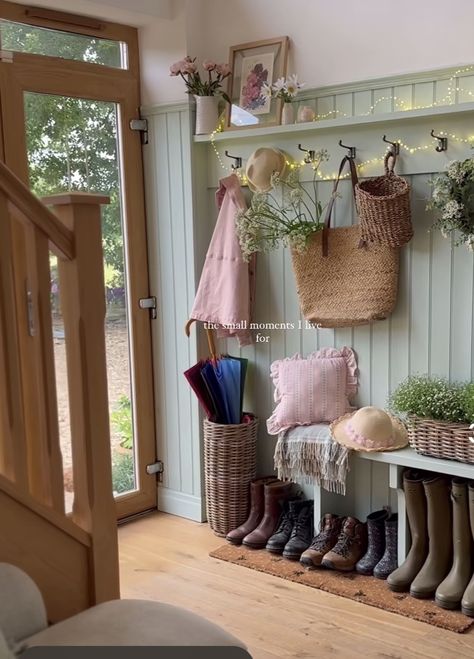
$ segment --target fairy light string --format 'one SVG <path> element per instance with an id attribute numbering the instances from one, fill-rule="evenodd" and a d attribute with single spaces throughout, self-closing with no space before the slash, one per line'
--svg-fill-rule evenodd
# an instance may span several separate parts
<path id="1" fill-rule="evenodd" d="M 456 97 L 461 93 L 474 99 L 474 92 L 462 88 L 458 80 L 458 76 L 474 71 L 474 65 L 458 69 L 447 81 L 447 93 L 440 99 L 426 105 L 414 105 L 395 95 L 385 96 L 380 97 L 369 107 L 368 111 L 357 116 L 368 116 L 374 113 L 380 103 L 389 102 L 395 108 L 403 112 L 439 106 L 443 106 L 456 104 Z M 437 143 L 435 138 L 427 144 L 412 146 L 399 139 L 396 141 L 404 151 L 411 154 L 432 149 Z M 223 170 L 228 171 L 228 165 L 223 159 L 215 142 L 216 135 L 224 131 L 222 123 L 211 133 L 210 142 L 218 161 Z M 439 135 L 459 143 L 467 144 L 474 148 L 474 135 L 466 138 L 449 132 L 440 131 Z M 353 116 L 336 109 L 332 109 L 325 113 L 316 115 L 311 122 L 317 122 L 331 117 L 346 118 Z M 356 164 L 356 168 L 360 171 L 369 166 L 383 163 L 384 157 L 375 157 Z M 337 173 L 327 174 L 318 169 L 315 176 L 320 180 L 333 180 L 337 177 Z M 287 160 L 286 164 L 291 169 L 300 169 L 308 164 L 313 165 L 304 161 L 291 161 Z M 248 183 L 245 174 L 239 170 L 233 170 L 244 186 Z M 345 173 L 340 178 L 347 178 L 351 174 Z"/>

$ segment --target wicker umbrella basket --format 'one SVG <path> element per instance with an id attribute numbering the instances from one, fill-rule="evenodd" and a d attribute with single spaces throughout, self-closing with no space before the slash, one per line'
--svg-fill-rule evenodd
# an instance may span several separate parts
<path id="1" fill-rule="evenodd" d="M 256 455 L 258 420 L 254 419 L 250 423 L 227 425 L 214 423 L 204 419 L 204 458 L 207 516 L 210 527 L 216 535 L 222 537 L 245 521 L 249 511 L 249 499 L 250 483 L 256 476 Z"/>
<path id="2" fill-rule="evenodd" d="M 407 420 L 408 433 L 410 446 L 418 453 L 432 457 L 459 461 L 465 463 L 474 464 L 474 443 L 471 439 L 474 435 L 474 431 L 469 429 L 467 424 L 442 421 L 418 417 L 414 415 L 410 415 Z"/>
<path id="3" fill-rule="evenodd" d="M 408 182 L 394 172 L 396 156 L 389 151 L 384 158 L 385 175 L 361 181 L 355 186 L 355 192 L 362 238 L 366 242 L 397 247 L 404 245 L 413 237 L 410 202 L 410 188 Z M 390 168 L 388 162 L 392 157 L 392 163 Z"/>

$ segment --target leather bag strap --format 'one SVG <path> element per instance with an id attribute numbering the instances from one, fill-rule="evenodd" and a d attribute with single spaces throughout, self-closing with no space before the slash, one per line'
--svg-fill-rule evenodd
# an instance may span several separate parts
<path id="1" fill-rule="evenodd" d="M 331 221 L 332 213 L 337 193 L 339 182 L 346 165 L 349 164 L 350 174 L 354 199 L 355 201 L 355 187 L 358 182 L 357 172 L 354 159 L 349 156 L 345 156 L 341 162 L 336 180 L 335 180 L 331 197 L 327 207 L 324 224 L 322 239 L 322 252 L 323 256 L 328 256 L 328 238 Z"/>

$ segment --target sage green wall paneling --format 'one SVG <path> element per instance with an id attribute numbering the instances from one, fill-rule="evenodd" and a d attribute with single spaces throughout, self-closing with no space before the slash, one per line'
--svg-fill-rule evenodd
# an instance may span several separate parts
<path id="1" fill-rule="evenodd" d="M 451 105 L 455 104 L 455 95 L 452 91 L 453 84 L 448 80 L 439 80 L 435 82 L 435 99 L 437 104 L 442 105 Z"/>
<path id="2" fill-rule="evenodd" d="M 389 88 L 384 88 L 375 90 L 373 94 L 373 99 L 372 103 L 373 109 L 373 114 L 383 114 L 393 112 L 393 91 L 391 87 Z"/>
<path id="3" fill-rule="evenodd" d="M 181 107 L 149 114 L 150 144 L 144 147 L 150 275 L 150 292 L 158 299 L 158 318 L 152 323 L 156 396 L 159 406 L 157 414 L 157 455 L 164 463 L 163 483 L 159 487 L 159 509 L 198 520 L 203 518 L 201 483 L 200 423 L 197 403 L 182 373 L 197 360 L 197 343 L 194 329 L 190 340 L 184 335 L 184 327 L 194 298 L 195 282 L 193 213 L 190 122 L 189 109 Z"/>
<path id="4" fill-rule="evenodd" d="M 394 86 L 393 90 L 394 100 L 393 106 L 395 111 L 406 110 L 412 107 L 413 105 L 414 85 L 410 84 L 408 85 L 404 85 Z"/>
<path id="5" fill-rule="evenodd" d="M 320 117 L 331 117 L 335 116 L 335 98 L 333 95 L 326 97 L 321 97 L 316 100 L 316 114 Z"/>
<path id="6" fill-rule="evenodd" d="M 267 435 L 265 422 L 273 408 L 273 388 L 269 377 L 271 361 L 300 352 L 305 355 L 321 347 L 352 345 L 358 357 L 361 383 L 356 403 L 385 405 L 390 391 L 410 373 L 427 371 L 457 379 L 471 378 L 473 360 L 473 255 L 463 247 L 454 247 L 436 231 L 428 232 L 434 217 L 424 209 L 430 194 L 430 178 L 451 160 L 471 155 L 469 146 L 450 140 L 447 154 L 436 153 L 428 132 L 432 129 L 466 137 L 472 134 L 472 113 L 460 112 L 456 114 L 398 118 L 382 123 L 341 124 L 333 127 L 303 126 L 298 134 L 282 129 L 253 138 L 249 131 L 235 139 L 236 132 L 217 136 L 216 145 L 222 155 L 226 148 L 246 159 L 257 146 L 277 146 L 300 161 L 299 142 L 308 148 L 328 148 L 331 160 L 321 167 L 324 174 L 334 173 L 344 152 L 338 145 L 338 139 L 357 147 L 358 162 L 383 155 L 385 148 L 381 139 L 385 132 L 389 139 L 401 139 L 412 148 L 424 144 L 427 148 L 411 153 L 403 149 L 396 168 L 409 178 L 413 188 L 412 198 L 415 238 L 401 253 L 400 290 L 394 316 L 371 326 L 320 330 L 259 331 L 263 335 L 270 335 L 270 340 L 240 350 L 235 340 L 222 341 L 219 349 L 250 358 L 245 407 L 260 417 L 259 472 L 272 471 L 275 439 Z M 149 111 L 151 145 L 144 148 L 146 172 L 152 293 L 158 295 L 160 312 L 154 331 L 157 400 L 162 402 L 158 422 L 158 452 L 166 464 L 161 499 L 166 510 L 198 519 L 202 510 L 200 449 L 202 440 L 198 408 L 181 372 L 207 350 L 204 336 L 193 328 L 191 340 L 185 338 L 182 326 L 192 306 L 194 293 L 216 217 L 214 198 L 217 182 L 224 172 L 209 144 L 193 144 L 193 177 L 190 165 L 189 111 L 182 106 Z M 289 250 L 280 250 L 269 255 L 258 255 L 257 271 L 256 322 L 297 322 L 301 318 Z M 427 79 L 389 81 L 321 94 L 315 104 L 319 114 L 352 106 L 356 116 L 366 115 L 375 99 L 392 93 L 408 103 L 430 102 L 447 94 L 447 78 L 431 81 Z M 392 500 L 385 467 L 360 460 L 350 477 L 358 496 L 340 505 L 363 516 L 370 508 Z M 354 222 L 349 182 L 344 179 L 336 205 L 335 222 L 338 227 Z M 320 198 L 326 202 L 331 193 L 333 181 L 319 181 Z M 361 173 L 366 176 L 382 173 L 381 162 L 367 165 Z M 301 178 L 311 187 L 311 170 L 303 169 Z M 311 104 L 314 100 L 302 98 L 300 103 Z M 398 111 L 394 101 L 389 109 Z M 194 176 L 194 197 L 191 185 Z"/>
<path id="7" fill-rule="evenodd" d="M 457 93 L 457 98 L 459 103 L 472 102 L 474 99 L 474 75 L 469 75 L 457 79 L 457 87 L 460 89 Z"/>
<path id="8" fill-rule="evenodd" d="M 424 107 L 428 106 L 433 103 L 435 99 L 434 96 L 435 91 L 434 86 L 434 82 L 426 82 L 421 83 L 416 83 L 414 86 L 414 107 Z"/>
<path id="9" fill-rule="evenodd" d="M 359 91 L 354 93 L 354 116 L 360 116 L 365 115 L 371 113 L 372 99 L 372 93 L 369 91 Z"/>
<path id="10" fill-rule="evenodd" d="M 353 105 L 354 101 L 353 97 L 353 93 L 347 93 L 345 94 L 339 94 L 335 95 L 335 105 L 336 113 L 335 113 L 337 117 L 349 117 L 353 116 Z"/>

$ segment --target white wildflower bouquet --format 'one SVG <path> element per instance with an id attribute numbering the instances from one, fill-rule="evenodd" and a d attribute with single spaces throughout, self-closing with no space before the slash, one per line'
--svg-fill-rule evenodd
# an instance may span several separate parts
<path id="1" fill-rule="evenodd" d="M 456 236 L 456 245 L 465 244 L 467 248 L 474 252 L 474 159 L 470 158 L 463 161 L 454 161 L 448 165 L 446 171 L 441 174 L 434 180 L 431 200 L 428 205 L 428 209 L 435 209 L 440 212 L 440 216 L 435 225 L 441 232 L 444 237 L 448 237 L 454 232 Z"/>
<path id="2" fill-rule="evenodd" d="M 282 77 L 277 79 L 274 84 L 264 83 L 262 90 L 264 97 L 271 98 L 281 98 L 285 103 L 292 103 L 299 91 L 305 84 L 298 81 L 297 75 L 293 74 L 285 78 Z"/>
<path id="3" fill-rule="evenodd" d="M 313 171 L 312 192 L 309 192 L 299 180 L 299 173 L 297 169 L 292 169 L 286 178 L 282 178 L 279 172 L 274 172 L 271 177 L 272 191 L 265 193 L 255 193 L 248 211 L 239 211 L 236 218 L 236 228 L 244 259 L 248 261 L 251 255 L 256 252 L 268 252 L 282 246 L 290 246 L 300 252 L 304 251 L 309 237 L 312 233 L 323 229 L 321 218 L 324 209 L 318 198 L 316 176 L 320 163 L 328 159 L 328 154 L 325 149 L 315 153 L 315 158 L 312 162 Z"/>

